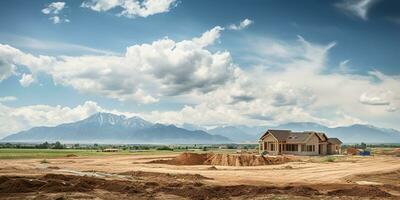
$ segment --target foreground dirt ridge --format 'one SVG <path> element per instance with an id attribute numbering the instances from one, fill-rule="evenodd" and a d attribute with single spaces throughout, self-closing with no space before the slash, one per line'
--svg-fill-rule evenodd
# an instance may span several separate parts
<path id="1" fill-rule="evenodd" d="M 200 175 L 180 174 L 182 175 L 134 171 L 120 174 L 130 178 L 126 180 L 111 180 L 102 178 L 57 174 L 48 174 L 41 176 L 23 177 L 25 176 L 0 176 L 0 198 L 15 197 L 25 198 L 31 195 L 44 198 L 48 195 L 61 193 L 64 194 L 81 193 L 92 194 L 94 198 L 98 194 L 110 193 L 114 196 L 144 199 L 151 199 L 164 195 L 172 195 L 178 197 L 192 199 L 225 199 L 237 197 L 248 198 L 252 198 L 273 195 L 287 195 L 305 197 L 353 197 L 386 198 L 391 199 L 396 197 L 391 194 L 383 190 L 381 186 L 343 185 L 325 185 L 321 186 L 309 185 L 290 185 L 282 187 L 274 186 L 266 186 L 244 185 L 224 186 L 208 184 L 204 181 L 210 179 Z"/>

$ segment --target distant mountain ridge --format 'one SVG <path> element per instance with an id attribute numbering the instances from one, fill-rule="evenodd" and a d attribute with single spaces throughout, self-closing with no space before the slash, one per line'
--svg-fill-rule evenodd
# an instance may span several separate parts
<path id="1" fill-rule="evenodd" d="M 97 113 L 85 119 L 76 122 L 63 124 L 53 127 L 36 127 L 8 136 L 1 140 L 12 142 L 29 142 L 60 141 L 64 142 L 111 143 L 227 143 L 232 141 L 225 137 L 217 135 L 212 135 L 203 131 L 192 131 L 177 127 L 173 125 L 154 124 L 139 117 L 128 118 L 122 115 L 116 115 L 108 113 Z"/>
<path id="2" fill-rule="evenodd" d="M 350 126 L 330 128 L 316 123 L 308 122 L 300 122 L 288 123 L 277 126 L 222 126 L 207 130 L 206 128 L 192 124 L 183 124 L 181 128 L 174 125 L 154 124 L 139 117 L 134 117 L 128 118 L 122 115 L 116 115 L 108 113 L 97 113 L 85 119 L 76 122 L 61 124 L 54 127 L 35 127 L 25 131 L 10 135 L 1 140 L 4 142 L 35 142 L 54 141 L 86 143 L 160 143 L 177 144 L 200 143 L 206 144 L 211 143 L 256 143 L 261 135 L 268 129 L 286 129 L 296 131 L 321 131 L 326 133 L 330 137 L 336 137 L 346 143 L 358 143 L 362 142 L 371 143 L 400 143 L 400 132 L 394 129 L 379 128 L 371 125 L 367 125 L 355 124 Z"/>

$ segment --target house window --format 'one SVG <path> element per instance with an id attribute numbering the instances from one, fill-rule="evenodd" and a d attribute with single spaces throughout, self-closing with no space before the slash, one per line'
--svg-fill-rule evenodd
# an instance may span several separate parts
<path id="1" fill-rule="evenodd" d="M 275 151 L 275 145 L 271 143 L 270 145 L 270 149 L 271 151 Z"/>
<path id="2" fill-rule="evenodd" d="M 301 151 L 304 152 L 306 151 L 306 145 L 302 144 L 301 147 Z"/>
<path id="3" fill-rule="evenodd" d="M 285 145 L 286 147 L 286 151 L 298 151 L 298 144 L 287 144 Z"/>
<path id="4" fill-rule="evenodd" d="M 315 145 L 307 145 L 307 151 L 310 152 L 314 152 L 315 150 Z"/>

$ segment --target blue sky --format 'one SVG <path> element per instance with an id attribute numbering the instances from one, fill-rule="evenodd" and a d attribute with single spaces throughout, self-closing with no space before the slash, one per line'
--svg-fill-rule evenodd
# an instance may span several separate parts
<path id="1" fill-rule="evenodd" d="M 363 123 L 399 129 L 400 85 L 400 71 L 398 58 L 400 50 L 400 2 L 391 0 L 319 1 L 306 1 L 295 3 L 288 1 L 182 1 L 166 0 L 148 1 L 130 0 L 108 1 L 97 0 L 75 1 L 32 1 L 15 0 L 0 2 L 0 108 L 0 119 L 5 125 L 0 125 L 0 136 L 38 125 L 50 125 L 82 119 L 95 112 L 101 111 L 140 116 L 151 121 L 180 124 L 191 123 L 207 126 L 233 124 L 268 125 L 297 121 L 311 121 L 330 126 L 336 126 Z"/>

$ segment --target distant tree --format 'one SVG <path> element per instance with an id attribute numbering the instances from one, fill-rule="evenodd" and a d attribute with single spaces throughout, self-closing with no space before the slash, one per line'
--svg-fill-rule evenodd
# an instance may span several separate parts
<path id="1" fill-rule="evenodd" d="M 54 144 L 53 149 L 62 149 L 65 147 L 58 141 Z"/>
<path id="2" fill-rule="evenodd" d="M 50 145 L 47 141 L 43 143 L 35 146 L 35 148 L 42 149 L 47 149 L 51 146 Z"/>
<path id="3" fill-rule="evenodd" d="M 366 143 L 362 142 L 360 145 L 361 150 L 362 149 L 366 149 L 367 146 Z"/>
<path id="4" fill-rule="evenodd" d="M 173 149 L 167 146 L 160 146 L 162 147 L 157 147 L 156 150 L 166 150 L 173 151 Z"/>
<path id="5" fill-rule="evenodd" d="M 202 149 L 203 151 L 207 151 L 207 147 L 205 145 Z"/>

